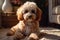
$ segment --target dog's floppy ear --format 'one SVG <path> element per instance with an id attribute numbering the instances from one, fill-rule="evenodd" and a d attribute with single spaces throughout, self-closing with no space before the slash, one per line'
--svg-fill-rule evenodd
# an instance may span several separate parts
<path id="1" fill-rule="evenodd" d="M 22 9 L 21 7 L 17 9 L 17 15 L 16 13 L 17 16 L 18 21 L 19 20 L 23 20 L 23 16 Z"/>
<path id="2" fill-rule="evenodd" d="M 40 21 L 41 19 L 42 10 L 38 7 L 37 8 L 37 16 L 36 21 Z"/>

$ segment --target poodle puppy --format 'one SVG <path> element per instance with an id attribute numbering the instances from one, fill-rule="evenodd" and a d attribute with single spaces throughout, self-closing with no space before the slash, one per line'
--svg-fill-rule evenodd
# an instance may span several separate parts
<path id="1" fill-rule="evenodd" d="M 15 34 L 14 40 L 19 40 L 25 38 L 27 36 L 28 37 L 27 40 L 39 40 L 40 31 L 39 28 L 39 21 L 41 20 L 41 16 L 42 12 L 41 9 L 39 9 L 37 5 L 35 4 L 37 3 L 27 1 L 26 3 L 25 3 L 17 9 L 17 18 L 19 21 L 19 23 L 11 28 L 9 32 L 6 34 L 9 36 L 11 36 Z"/>

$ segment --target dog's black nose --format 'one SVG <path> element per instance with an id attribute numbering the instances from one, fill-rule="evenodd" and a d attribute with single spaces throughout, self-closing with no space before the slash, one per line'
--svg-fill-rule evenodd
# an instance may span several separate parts
<path id="1" fill-rule="evenodd" d="M 32 15 L 30 15 L 29 18 L 32 18 Z"/>

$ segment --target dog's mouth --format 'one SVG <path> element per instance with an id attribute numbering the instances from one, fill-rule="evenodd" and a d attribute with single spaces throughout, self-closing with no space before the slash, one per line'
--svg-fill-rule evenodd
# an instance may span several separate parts
<path id="1" fill-rule="evenodd" d="M 33 17 L 27 17 L 26 20 L 29 21 L 34 21 L 36 19 Z"/>
<path id="2" fill-rule="evenodd" d="M 30 13 L 26 14 L 23 15 L 24 19 L 24 20 L 29 21 L 34 21 L 36 19 L 36 15 L 34 14 L 28 14 Z"/>
<path id="3" fill-rule="evenodd" d="M 34 21 L 36 18 L 33 16 L 28 16 L 23 18 L 25 19 L 23 20 L 30 21 Z"/>
<path id="4" fill-rule="evenodd" d="M 33 19 L 29 19 L 26 21 L 31 21 L 29 22 L 33 21 Z"/>

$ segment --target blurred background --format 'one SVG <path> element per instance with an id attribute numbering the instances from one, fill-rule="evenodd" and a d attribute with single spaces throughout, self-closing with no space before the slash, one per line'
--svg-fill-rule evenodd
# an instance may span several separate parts
<path id="1" fill-rule="evenodd" d="M 60 0 L 0 0 L 0 40 L 11 40 L 14 38 L 12 36 L 10 37 L 6 35 L 8 31 L 9 31 L 11 27 L 17 24 L 18 22 L 16 14 L 17 9 L 27 1 L 32 1 L 36 3 L 37 5 L 42 11 L 43 12 L 42 15 L 41 21 L 39 22 L 40 24 L 40 32 L 47 33 L 47 34 L 43 36 L 40 40 L 60 40 Z"/>
<path id="2" fill-rule="evenodd" d="M 60 0 L 0 0 L 0 27 L 12 27 L 12 26 L 17 24 L 18 22 L 17 18 L 16 17 L 16 10 L 23 4 L 27 1 L 32 1 L 36 3 L 38 7 L 42 10 L 43 14 L 42 12 L 42 18 L 40 22 L 40 26 L 43 27 L 51 27 L 60 28 L 59 25 L 60 27 Z"/>

